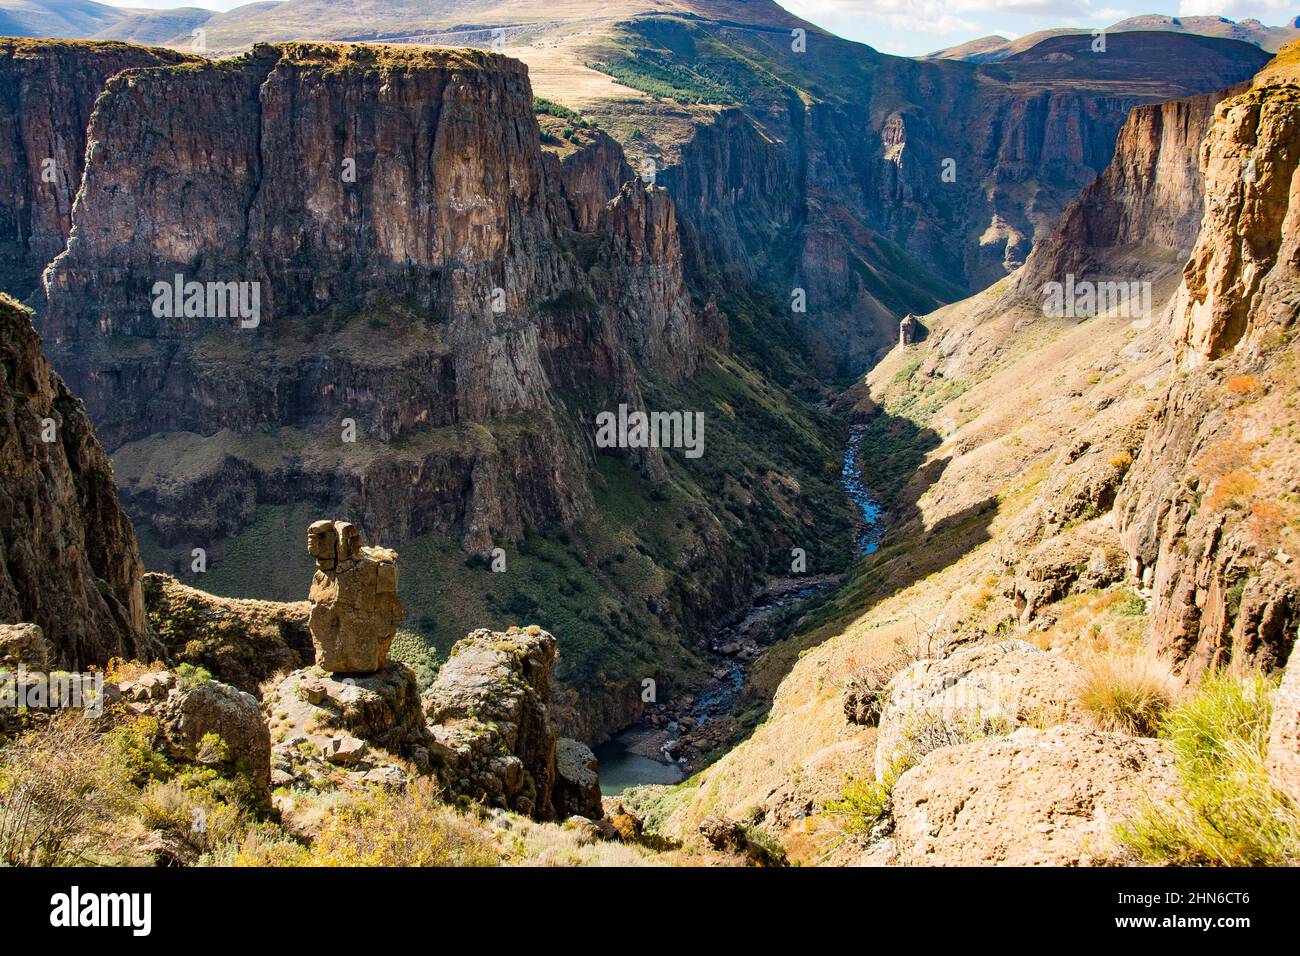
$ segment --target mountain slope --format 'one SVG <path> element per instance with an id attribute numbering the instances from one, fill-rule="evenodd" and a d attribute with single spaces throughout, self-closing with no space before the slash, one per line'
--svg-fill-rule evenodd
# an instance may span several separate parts
<path id="1" fill-rule="evenodd" d="M 888 840 L 846 837 L 833 802 L 854 792 L 845 780 L 881 779 L 877 729 L 862 713 L 863 696 L 919 657 L 941 672 L 946 658 L 1014 639 L 1051 652 L 1057 667 L 1084 667 L 1100 653 L 1125 660 L 1161 654 L 1190 683 L 1212 665 L 1278 669 L 1287 659 L 1300 624 L 1296 484 L 1300 477 L 1300 442 L 1292 409 L 1300 397 L 1295 330 L 1300 314 L 1295 134 L 1300 120 L 1295 52 L 1287 52 L 1247 90 L 1134 109 L 1108 171 L 1058 221 L 1051 237 L 1013 279 L 925 317 L 926 338 L 892 351 L 855 392 L 853 411 L 863 421 L 865 478 L 887 501 L 891 527 L 878 552 L 859 563 L 846 587 L 805 619 L 797 635 L 757 663 L 745 698 L 772 708 L 748 740 L 672 794 L 645 796 L 667 816 L 666 831 L 690 839 L 705 814 L 766 821 L 792 852 L 811 860 L 884 863 L 894 858 Z M 931 799 L 930 860 L 1007 861 L 1005 844 L 979 845 L 944 823 L 943 806 L 968 798 L 966 824 L 978 828 L 982 787 L 1009 794 L 1021 777 L 1001 764 L 946 778 L 941 769 L 962 756 L 1015 750 L 1022 769 L 1043 725 L 1079 719 L 1039 710 L 973 736 L 1006 734 L 1022 719 L 1030 725 L 1010 738 L 944 749 L 902 778 L 898 824 L 914 829 Z M 1069 317 L 1050 309 L 1046 282 L 1065 279 L 1060 270 L 1079 270 L 1071 282 L 1150 281 L 1150 307 L 1136 314 L 1122 305 Z M 1203 213 L 1189 231 L 1184 206 L 1166 210 L 1148 197 L 1182 197 L 1194 172 Z M 1010 679 L 1005 673 L 970 677 L 972 690 Z M 1025 852 L 1026 830 L 1013 840 L 1016 855 Z M 1042 746 L 1069 753 L 1063 736 Z M 1068 680 L 1052 691 L 1076 699 Z M 895 849 L 911 853 L 909 831 Z"/>

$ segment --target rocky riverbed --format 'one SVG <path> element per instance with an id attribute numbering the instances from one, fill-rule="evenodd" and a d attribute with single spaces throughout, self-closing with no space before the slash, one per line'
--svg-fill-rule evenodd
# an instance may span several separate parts
<path id="1" fill-rule="evenodd" d="M 714 633 L 708 648 L 714 662 L 711 681 L 697 694 L 649 706 L 643 719 L 594 751 L 599 759 L 602 791 L 610 796 L 637 785 L 677 783 L 693 771 L 700 757 L 723 743 L 729 729 L 721 719 L 731 713 L 741 695 L 749 665 L 766 650 L 765 634 L 774 615 L 803 602 L 816 593 L 839 582 L 835 575 L 799 576 L 770 580 L 747 611 Z M 871 554 L 879 545 L 881 511 L 861 477 L 860 458 L 864 432 L 854 427 L 846 443 L 841 473 L 843 486 L 861 518 L 854 542 L 855 555 Z"/>

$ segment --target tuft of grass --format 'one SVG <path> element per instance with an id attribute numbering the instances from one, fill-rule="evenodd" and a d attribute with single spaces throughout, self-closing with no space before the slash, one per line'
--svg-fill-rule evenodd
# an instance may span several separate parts
<path id="1" fill-rule="evenodd" d="M 1099 729 L 1125 733 L 1135 736 L 1154 737 L 1159 732 L 1162 720 L 1177 698 L 1180 684 L 1169 661 L 1156 653 L 1144 650 L 1137 652 L 1110 652 L 1091 656 L 1083 663 L 1078 698 Z"/>
<path id="2" fill-rule="evenodd" d="M 1145 862 L 1158 864 L 1243 866 L 1290 865 L 1300 862 L 1300 809 L 1268 778 L 1266 759 L 1273 681 L 1257 672 L 1240 677 L 1221 671 L 1208 676 L 1194 695 L 1171 710 L 1161 732 L 1173 749 L 1182 792 L 1176 801 L 1151 805 L 1130 823 L 1119 828 L 1116 835 Z"/>

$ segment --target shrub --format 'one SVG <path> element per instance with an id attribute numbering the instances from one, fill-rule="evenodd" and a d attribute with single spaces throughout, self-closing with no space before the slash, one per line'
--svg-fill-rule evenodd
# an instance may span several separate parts
<path id="1" fill-rule="evenodd" d="M 1174 802 L 1149 805 L 1134 821 L 1118 829 L 1118 837 L 1144 861 L 1162 864 L 1248 866 L 1293 864 L 1300 860 L 1300 815 L 1295 804 L 1271 782 L 1265 764 L 1271 708 L 1272 681 L 1257 673 L 1238 678 L 1222 672 L 1209 675 L 1195 694 L 1170 712 L 1161 733 L 1172 745 L 1182 793 Z"/>
<path id="2" fill-rule="evenodd" d="M 327 866 L 492 866 L 499 862 L 499 854 L 483 829 L 461 813 L 441 802 L 436 787 L 427 779 L 421 778 L 414 781 L 404 794 L 385 789 L 372 790 L 336 810 L 312 845 L 308 857 L 308 865 Z"/>
<path id="3" fill-rule="evenodd" d="M 840 831 L 846 836 L 868 836 L 876 826 L 890 816 L 892 809 L 892 790 L 899 777 L 917 762 L 908 756 L 893 762 L 881 781 L 877 781 L 872 777 L 848 777 L 842 790 L 840 800 L 828 802 L 825 807 L 826 814 L 838 819 Z"/>
<path id="4" fill-rule="evenodd" d="M 91 719 L 69 713 L 52 720 L 47 726 L 27 732 L 0 752 L 0 861 L 15 866 L 52 866 L 117 862 L 124 850 L 123 833 L 116 820 L 129 810 L 135 791 L 129 780 L 129 769 L 117 760 L 118 752 L 114 742 L 96 731 Z"/>
<path id="5" fill-rule="evenodd" d="M 1236 394 L 1242 395 L 1250 393 L 1254 391 L 1258 383 L 1255 376 L 1247 375 L 1231 376 L 1226 383 L 1228 390 Z"/>
<path id="6" fill-rule="evenodd" d="M 206 684 L 212 681 L 212 673 L 202 666 L 197 666 L 187 663 L 180 663 L 175 670 L 181 690 L 189 690 Z"/>
<path id="7" fill-rule="evenodd" d="M 1179 682 L 1170 663 L 1155 652 L 1113 652 L 1092 656 L 1083 663 L 1078 695 L 1080 702 L 1100 729 L 1150 737 L 1158 733 L 1162 719 L 1175 701 L 1179 688 Z"/>

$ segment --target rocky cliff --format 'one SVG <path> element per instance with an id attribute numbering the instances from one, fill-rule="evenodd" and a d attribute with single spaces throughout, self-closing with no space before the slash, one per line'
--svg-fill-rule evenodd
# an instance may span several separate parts
<path id="1" fill-rule="evenodd" d="M 0 164 L 0 240 L 5 252 L 0 270 L 0 287 L 24 299 L 37 287 L 41 269 L 62 250 L 71 226 L 71 213 L 84 166 L 87 124 L 96 100 L 109 76 L 130 68 L 182 62 L 188 58 L 169 50 L 155 50 L 119 43 L 78 43 L 58 41 L 0 39 L 0 142 L 5 143 Z"/>
<path id="2" fill-rule="evenodd" d="M 397 540 L 434 528 L 462 530 L 476 549 L 547 521 L 570 523 L 583 507 L 583 442 L 557 421 L 558 391 L 582 384 L 596 402 L 639 401 L 633 363 L 673 381 L 693 372 L 701 344 L 682 280 L 672 205 L 663 195 L 630 186 L 597 224 L 588 214 L 609 184 L 567 179 L 575 210 L 541 154 L 525 69 L 509 60 L 471 52 L 284 44 L 260 47 L 231 64 L 142 71 L 111 81 L 90 126 L 89 166 L 69 246 L 48 271 L 43 325 L 57 363 L 76 385 L 112 448 L 167 432 L 203 435 L 214 470 L 162 488 L 125 489 L 138 511 L 157 513 L 163 538 L 230 533 L 248 517 L 196 507 L 220 480 L 225 500 L 275 499 L 286 484 L 321 489 L 356 506 L 372 533 Z M 155 283 L 243 283 L 245 313 L 208 315 L 204 303 L 160 317 Z M 269 427 L 294 431 L 268 459 L 214 440 Z M 351 450 L 337 438 L 348 419 L 361 438 Z M 404 490 L 376 499 L 361 490 L 374 482 Z M 583 227 L 595 235 L 580 251 L 565 237 Z M 159 150 L 163 132 L 188 148 Z M 514 434 L 494 424 L 526 420 Z M 580 258 L 603 265 L 590 274 Z"/>
<path id="3" fill-rule="evenodd" d="M 1154 408 L 1152 427 L 1116 502 L 1119 526 L 1136 575 L 1152 588 L 1155 638 L 1159 644 L 1203 665 L 1247 654 L 1275 667 L 1284 663 L 1300 620 L 1300 583 L 1296 574 L 1292 495 L 1300 475 L 1300 458 L 1287 428 L 1296 394 L 1294 327 L 1300 314 L 1300 176 L 1300 101 L 1295 94 L 1295 52 L 1292 46 L 1247 91 L 1220 103 L 1200 155 L 1206 199 L 1199 235 L 1168 311 L 1168 339 L 1184 372 Z"/>
<path id="4" fill-rule="evenodd" d="M 69 669 L 106 665 L 112 657 L 144 658 L 153 647 L 147 637 L 141 584 L 142 568 L 131 523 L 117 501 L 110 461 L 98 442 L 83 407 L 54 372 L 42 354 L 29 312 L 7 297 L 0 297 L 0 394 L 6 396 L 0 426 L 0 616 L 5 623 L 31 622 L 41 626 L 52 650 L 51 665 Z"/>
<path id="5" fill-rule="evenodd" d="M 615 75 L 634 86 L 669 74 L 690 93 L 744 106 L 699 117 L 697 132 L 672 151 L 662 179 L 678 203 L 688 239 L 687 263 L 704 275 L 737 269 L 789 307 L 793 288 L 805 290 L 807 311 L 800 321 L 823 351 L 823 370 L 860 369 L 892 341 L 901 315 L 926 312 L 985 287 L 1018 268 L 1072 198 L 1106 168 L 1129 110 L 1136 105 L 1216 90 L 1247 80 L 1269 57 L 1247 44 L 1167 34 L 1113 36 L 1102 53 L 1090 49 L 1091 37 L 1055 37 L 997 65 L 921 62 L 882 55 L 830 35 L 810 34 L 805 51 L 794 51 L 787 32 L 655 17 L 625 24 L 624 50 L 601 57 Z M 626 104 L 610 104 L 592 115 L 611 118 Z"/>

